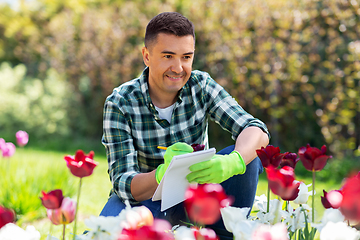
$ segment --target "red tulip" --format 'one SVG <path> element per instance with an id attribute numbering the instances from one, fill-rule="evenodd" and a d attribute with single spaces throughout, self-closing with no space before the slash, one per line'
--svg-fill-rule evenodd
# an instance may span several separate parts
<path id="1" fill-rule="evenodd" d="M 194 150 L 194 152 L 204 150 L 205 146 L 204 144 L 192 144 L 191 146 Z"/>
<path id="2" fill-rule="evenodd" d="M 198 185 L 190 185 L 185 194 L 185 200 L 184 204 L 188 215 L 191 220 L 202 225 L 209 225 L 214 223 L 220 219 L 220 208 L 228 206 L 232 203 L 232 199 L 228 197 L 220 184 L 200 184 Z"/>
<path id="3" fill-rule="evenodd" d="M 16 134 L 16 136 L 17 144 L 21 147 L 25 146 L 28 142 L 29 138 L 28 133 L 24 131 L 18 131 Z"/>
<path id="4" fill-rule="evenodd" d="M 41 200 L 44 207 L 48 209 L 57 209 L 61 207 L 62 202 L 64 198 L 63 195 L 62 190 L 58 189 L 57 189 L 47 193 L 43 191 L 42 190 L 43 197 L 40 197 Z"/>
<path id="5" fill-rule="evenodd" d="M 0 229 L 4 226 L 9 223 L 11 223 L 15 222 L 15 215 L 14 211 L 6 208 L 0 205 Z"/>
<path id="6" fill-rule="evenodd" d="M 217 240 L 219 239 L 216 234 L 215 231 L 209 228 L 203 228 L 199 229 L 197 228 L 191 228 L 194 233 L 194 236 L 196 240 Z"/>
<path id="7" fill-rule="evenodd" d="M 285 153 L 284 152 L 284 157 L 282 159 L 280 163 L 280 168 L 284 167 L 285 166 L 289 166 L 295 169 L 295 167 L 297 163 L 300 159 L 301 158 L 297 158 L 297 154 L 296 153 L 292 153 L 289 152 Z"/>
<path id="8" fill-rule="evenodd" d="M 360 221 L 360 200 L 359 202 L 360 196 L 360 179 L 357 175 L 355 176 L 347 179 L 345 183 L 341 189 L 342 197 L 343 197 L 339 208 L 342 213 L 345 217 L 346 219 Z"/>
<path id="9" fill-rule="evenodd" d="M 333 190 L 328 193 L 324 190 L 323 189 L 324 196 L 321 196 L 321 201 L 325 209 L 331 208 L 338 209 L 341 204 L 343 197 L 341 191 L 337 190 Z"/>
<path id="10" fill-rule="evenodd" d="M 124 228 L 118 238 L 118 240 L 170 240 L 174 239 L 173 235 L 170 233 L 171 229 L 171 224 L 165 220 L 159 219 L 155 219 L 155 220 L 152 226 L 147 225 L 140 227 L 142 228 L 136 229 L 128 229 Z"/>
<path id="11" fill-rule="evenodd" d="M 266 170 L 267 175 L 269 183 L 269 186 L 273 193 L 279 196 L 284 200 L 287 201 L 291 201 L 296 199 L 298 195 L 300 182 L 296 181 L 293 180 L 295 180 L 294 175 L 294 170 L 292 167 L 286 166 L 280 169 L 277 169 L 272 166 L 269 166 Z"/>
<path id="12" fill-rule="evenodd" d="M 325 155 L 326 151 L 326 147 L 324 144 L 321 148 L 321 150 L 315 147 L 310 147 L 310 146 L 308 143 L 306 147 L 302 147 L 298 150 L 298 154 L 305 168 L 310 171 L 318 171 L 322 170 L 325 166 L 327 162 L 328 159 L 332 157 L 332 156 Z"/>
<path id="13" fill-rule="evenodd" d="M 78 150 L 76 153 L 75 157 L 69 155 L 64 157 L 65 161 L 67 162 L 67 166 L 70 170 L 73 175 L 81 178 L 84 177 L 89 176 L 93 173 L 93 169 L 97 166 L 98 163 L 93 160 L 94 154 L 93 150 L 87 155 L 86 156 L 82 150 Z"/>
<path id="14" fill-rule="evenodd" d="M 264 168 L 266 168 L 270 166 L 270 165 L 276 168 L 279 166 L 280 162 L 284 155 L 280 153 L 280 149 L 279 147 L 275 147 L 271 145 L 267 145 L 266 148 L 262 147 L 261 148 L 261 149 L 256 150 L 257 154 L 261 161 Z"/>

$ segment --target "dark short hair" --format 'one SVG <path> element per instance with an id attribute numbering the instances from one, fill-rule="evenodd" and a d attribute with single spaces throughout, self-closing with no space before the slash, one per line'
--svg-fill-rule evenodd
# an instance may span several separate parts
<path id="1" fill-rule="evenodd" d="M 145 39 L 145 46 L 148 47 L 152 42 L 156 40 L 158 34 L 163 33 L 172 34 L 176 36 L 183 36 L 192 35 L 195 40 L 195 35 L 194 26 L 192 22 L 185 17 L 179 13 L 175 12 L 163 12 L 151 19 L 146 28 Z"/>

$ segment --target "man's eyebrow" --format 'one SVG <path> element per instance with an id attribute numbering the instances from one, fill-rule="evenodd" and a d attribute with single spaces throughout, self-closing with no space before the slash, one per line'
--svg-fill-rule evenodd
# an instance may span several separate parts
<path id="1" fill-rule="evenodd" d="M 163 51 L 160 53 L 165 54 L 169 54 L 176 55 L 176 53 L 171 51 Z M 191 55 L 195 53 L 193 52 L 188 52 L 186 53 L 182 54 L 184 55 Z"/>

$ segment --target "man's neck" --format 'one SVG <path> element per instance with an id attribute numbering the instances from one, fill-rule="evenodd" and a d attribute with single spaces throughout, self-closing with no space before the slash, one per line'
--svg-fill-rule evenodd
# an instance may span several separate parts
<path id="1" fill-rule="evenodd" d="M 152 101 L 153 104 L 157 107 L 161 108 L 165 108 L 170 106 L 174 104 L 176 101 L 178 97 L 178 94 L 174 95 L 163 95 L 159 96 L 159 95 L 153 93 L 153 95 L 150 90 L 150 97 Z"/>

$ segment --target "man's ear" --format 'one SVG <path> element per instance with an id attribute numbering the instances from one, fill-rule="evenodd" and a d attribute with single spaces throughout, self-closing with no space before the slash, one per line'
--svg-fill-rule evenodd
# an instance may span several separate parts
<path id="1" fill-rule="evenodd" d="M 148 66 L 149 66 L 150 56 L 149 56 L 150 54 L 148 48 L 144 47 L 142 49 L 143 60 L 145 65 Z"/>

